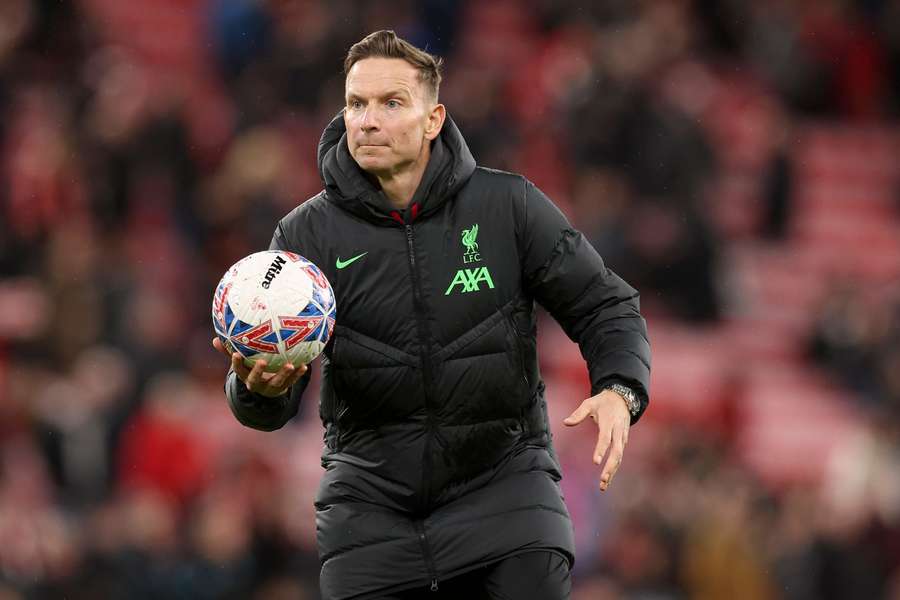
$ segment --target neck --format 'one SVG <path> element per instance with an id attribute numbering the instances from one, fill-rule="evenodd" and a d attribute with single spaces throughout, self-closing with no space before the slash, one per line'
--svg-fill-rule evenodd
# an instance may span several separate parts
<path id="1" fill-rule="evenodd" d="M 426 142 L 421 153 L 415 162 L 400 171 L 384 175 L 376 174 L 380 186 L 394 208 L 401 210 L 405 209 L 409 204 L 422 179 L 430 158 L 430 145 Z"/>

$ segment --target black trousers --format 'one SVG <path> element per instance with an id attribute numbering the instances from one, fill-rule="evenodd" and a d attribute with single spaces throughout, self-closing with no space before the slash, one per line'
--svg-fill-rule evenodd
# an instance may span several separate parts
<path id="1" fill-rule="evenodd" d="M 410 590 L 384 597 L 380 600 L 566 600 L 570 597 L 571 581 L 568 562 L 558 553 L 547 551 L 532 551 L 508 558 L 448 580 L 440 581 L 438 591 L 431 591 L 429 587 Z"/>

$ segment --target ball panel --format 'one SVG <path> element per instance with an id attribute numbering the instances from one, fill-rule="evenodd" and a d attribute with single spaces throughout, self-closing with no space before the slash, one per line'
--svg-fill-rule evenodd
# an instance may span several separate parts
<path id="1" fill-rule="evenodd" d="M 213 323 L 217 333 L 226 335 L 230 324 L 229 315 L 233 320 L 233 314 L 228 305 L 227 300 L 231 285 L 230 278 L 226 275 L 217 287 L 212 308 Z"/>
<path id="2" fill-rule="evenodd" d="M 305 268 L 295 262 L 285 259 L 280 252 L 262 252 L 250 256 L 239 263 L 239 268 L 233 279 L 230 304 L 235 314 L 245 322 L 258 324 L 272 312 L 276 314 L 294 314 L 307 303 L 312 294 L 312 283 L 309 278 L 304 276 Z"/>
<path id="3" fill-rule="evenodd" d="M 309 340 L 311 335 L 317 331 L 322 320 L 322 316 L 306 316 L 302 315 L 297 317 L 279 317 L 282 335 L 285 341 L 285 350 L 289 350 L 295 347 L 299 343 Z"/>
<path id="4" fill-rule="evenodd" d="M 313 286 L 312 301 L 318 305 L 323 313 L 328 313 L 334 304 L 334 299 L 332 291 L 329 287 L 325 287 Z"/>
<path id="5" fill-rule="evenodd" d="M 230 338 L 244 357 L 250 357 L 261 353 L 274 354 L 278 352 L 277 338 L 274 334 L 271 320 L 267 319 L 258 325 L 252 325 L 236 319 L 236 324 L 231 334 Z"/>

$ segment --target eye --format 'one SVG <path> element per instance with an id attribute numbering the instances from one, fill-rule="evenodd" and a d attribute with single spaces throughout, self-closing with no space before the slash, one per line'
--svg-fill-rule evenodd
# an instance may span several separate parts
<path id="1" fill-rule="evenodd" d="M 349 103 L 349 107 L 352 109 L 359 109 L 362 105 L 360 101 L 358 100 L 351 100 Z"/>
<path id="2" fill-rule="evenodd" d="M 397 108 L 401 105 L 400 104 L 397 100 L 392 99 L 387 101 L 386 105 L 390 108 Z"/>

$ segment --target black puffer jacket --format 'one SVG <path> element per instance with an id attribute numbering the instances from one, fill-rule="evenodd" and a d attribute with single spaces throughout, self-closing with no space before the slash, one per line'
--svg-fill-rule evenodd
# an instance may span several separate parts
<path id="1" fill-rule="evenodd" d="M 428 585 L 504 557 L 535 549 L 552 549 L 573 560 L 573 529 L 558 485 L 561 475 L 552 445 L 536 351 L 535 299 L 548 309 L 580 347 L 588 365 L 593 393 L 615 379 L 635 388 L 646 407 L 649 372 L 649 347 L 636 291 L 607 269 L 592 247 L 537 188 L 521 176 L 477 167 L 458 129 L 449 118 L 433 147 L 429 165 L 408 209 L 398 213 L 360 171 L 348 150 L 340 114 L 323 133 L 318 159 L 325 190 L 294 210 L 278 224 L 271 247 L 295 251 L 319 265 L 331 282 L 337 298 L 337 326 L 323 356 L 320 414 L 325 427 L 324 473 L 316 503 L 322 592 L 325 599 L 369 598 L 397 589 Z M 244 425 L 266 430 L 280 427 L 295 414 L 306 380 L 294 386 L 289 397 L 270 399 L 255 396 L 231 373 L 225 386 L 234 413 Z"/>

